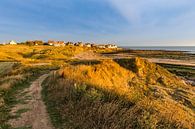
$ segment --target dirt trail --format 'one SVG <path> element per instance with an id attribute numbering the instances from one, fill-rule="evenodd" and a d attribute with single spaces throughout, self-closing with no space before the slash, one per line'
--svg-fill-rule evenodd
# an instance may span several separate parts
<path id="1" fill-rule="evenodd" d="M 41 93 L 42 88 L 41 86 L 42 82 L 48 77 L 48 74 L 44 74 L 46 75 L 43 75 L 33 82 L 30 87 L 26 89 L 17 96 L 19 100 L 24 100 L 24 102 L 16 105 L 13 109 L 12 107 L 11 113 L 14 117 L 15 116 L 19 115 L 19 117 L 10 120 L 9 123 L 12 127 L 17 128 L 23 128 L 42 129 L 53 129 L 53 127 L 51 123 L 50 124 L 50 120 L 46 110 L 46 107 L 43 101 L 42 102 Z"/>

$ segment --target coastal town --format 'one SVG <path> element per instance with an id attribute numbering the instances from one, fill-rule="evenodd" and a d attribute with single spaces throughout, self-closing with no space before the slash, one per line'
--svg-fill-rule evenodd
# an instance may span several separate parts
<path id="1" fill-rule="evenodd" d="M 32 46 L 45 45 L 57 47 L 70 46 L 77 46 L 81 47 L 96 48 L 107 49 L 105 48 L 113 49 L 117 49 L 118 47 L 117 45 L 113 44 L 99 44 L 91 43 L 75 42 L 77 43 L 72 42 L 58 41 L 53 40 L 49 40 L 46 42 L 45 42 L 41 40 L 35 40 L 29 41 L 18 43 L 16 41 L 12 40 L 11 41 L 7 43 L 2 43 L 5 45 L 27 45 Z"/>

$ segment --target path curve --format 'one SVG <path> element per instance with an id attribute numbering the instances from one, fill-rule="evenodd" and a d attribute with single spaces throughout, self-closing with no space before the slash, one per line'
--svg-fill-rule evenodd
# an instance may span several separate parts
<path id="1" fill-rule="evenodd" d="M 42 99 L 41 94 L 42 87 L 41 85 L 43 81 L 47 78 L 49 74 L 46 74 L 41 76 L 31 84 L 31 86 L 23 91 L 23 93 L 26 93 L 25 96 L 20 96 L 24 98 L 27 97 L 31 99 L 27 100 L 26 100 L 24 104 L 17 104 L 13 109 L 12 107 L 11 114 L 13 115 L 18 111 L 24 109 L 29 109 L 29 110 L 21 114 L 21 116 L 17 119 L 11 119 L 9 122 L 10 125 L 15 128 L 28 127 L 32 128 L 33 129 L 53 129 L 53 127 L 50 121 L 49 117 L 47 113 L 46 107 Z"/>

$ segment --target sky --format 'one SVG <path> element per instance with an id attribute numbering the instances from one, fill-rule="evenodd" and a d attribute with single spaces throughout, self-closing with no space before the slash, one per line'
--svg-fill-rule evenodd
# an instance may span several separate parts
<path id="1" fill-rule="evenodd" d="M 15 40 L 19 42 L 29 40 L 48 40 L 50 39 L 55 40 L 92 42 L 101 43 L 115 43 L 122 46 L 195 46 L 195 0 L 0 0 L 0 42 L 2 43 L 11 40 Z"/>

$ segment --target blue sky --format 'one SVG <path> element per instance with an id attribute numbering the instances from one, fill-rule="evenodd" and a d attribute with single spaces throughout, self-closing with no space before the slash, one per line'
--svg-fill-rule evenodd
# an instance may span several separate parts
<path id="1" fill-rule="evenodd" d="M 56 40 L 75 41 L 82 41 L 104 43 L 111 42 L 115 42 L 119 45 L 140 46 L 145 46 L 150 45 L 154 46 L 171 45 L 195 45 L 195 7 L 194 9 L 195 1 L 193 0 L 0 0 L 0 42 L 6 42 L 12 39 L 20 41 L 39 39 L 44 40 L 52 39 Z"/>

